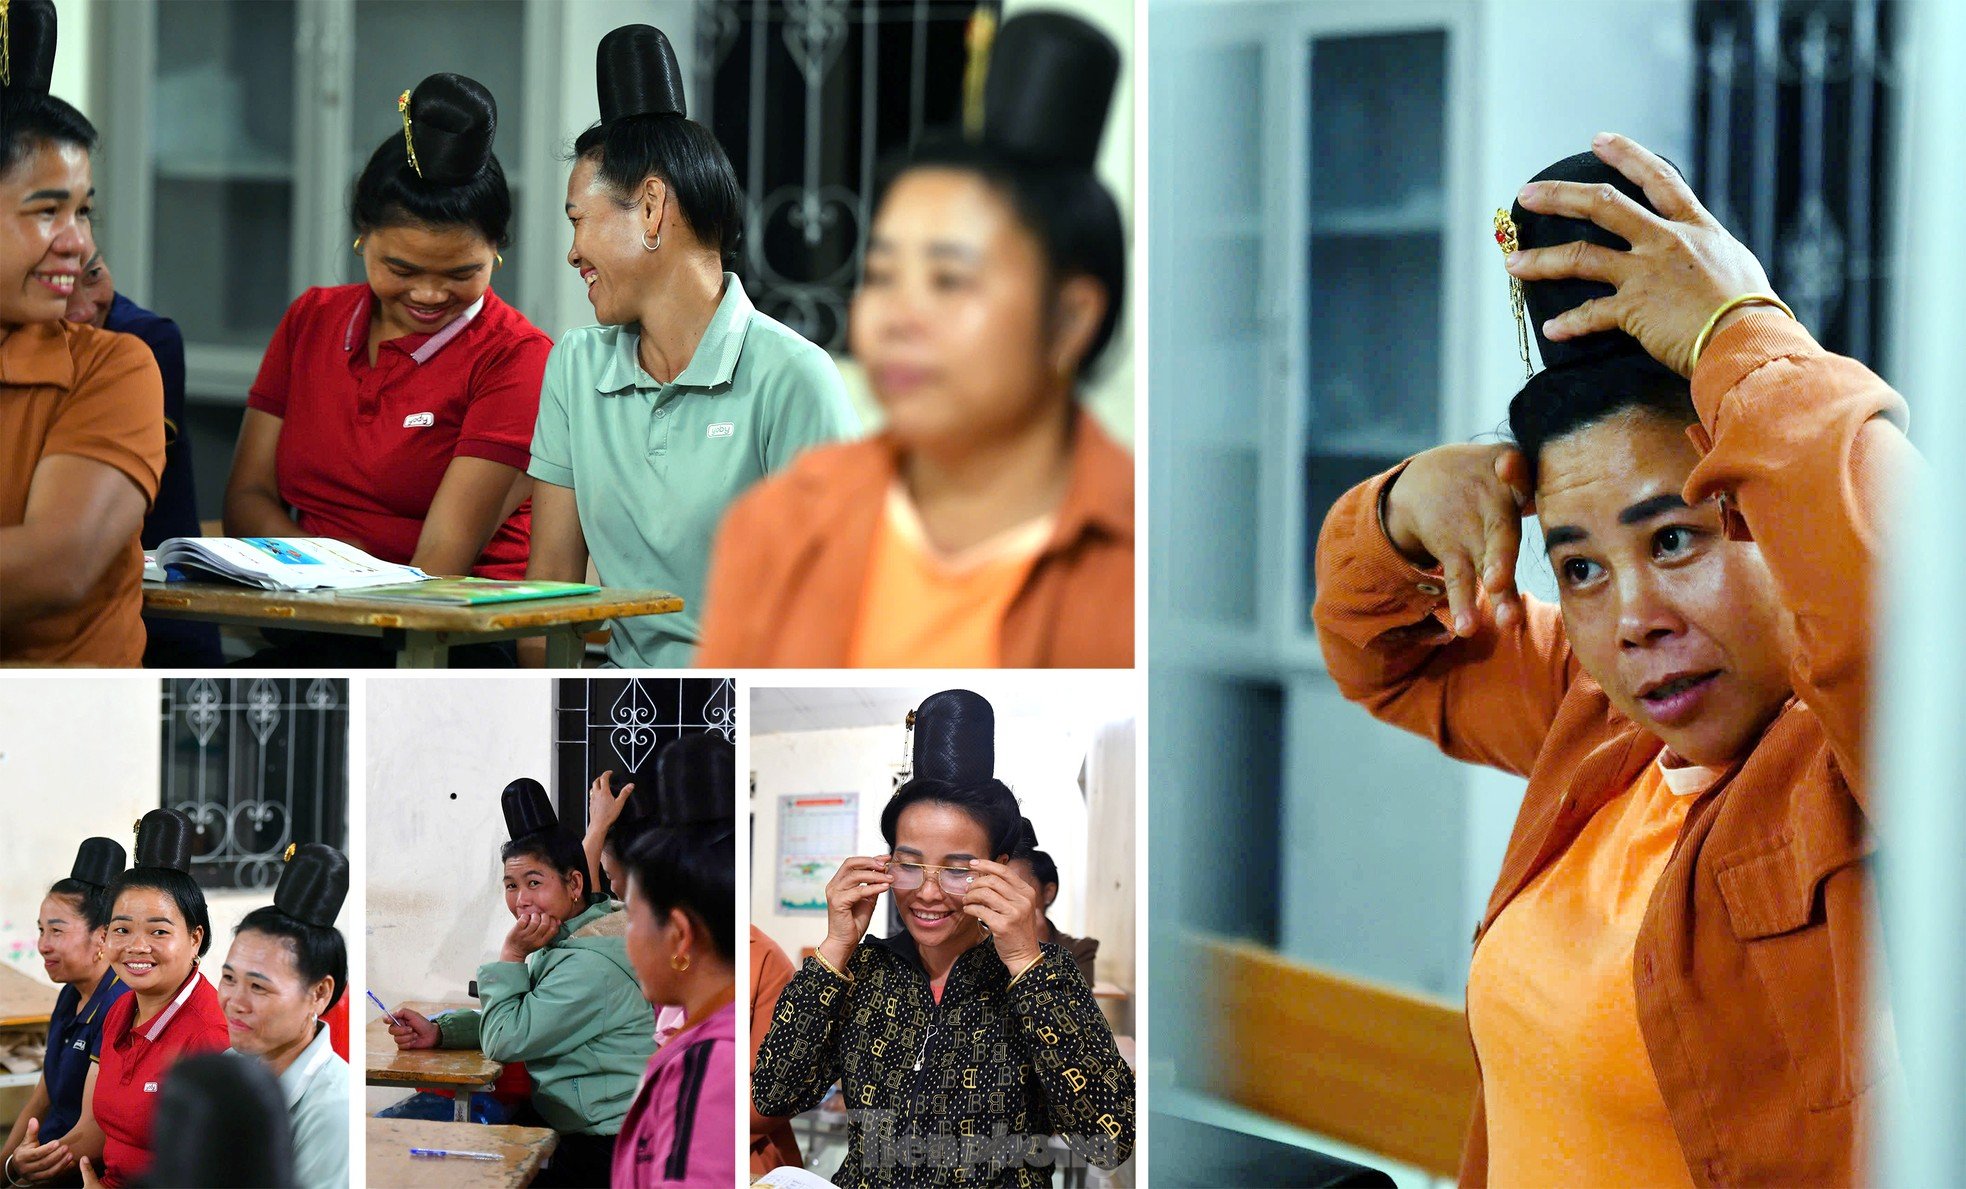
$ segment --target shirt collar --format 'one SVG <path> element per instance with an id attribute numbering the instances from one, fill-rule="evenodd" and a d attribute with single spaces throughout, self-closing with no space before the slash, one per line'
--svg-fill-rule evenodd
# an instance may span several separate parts
<path id="1" fill-rule="evenodd" d="M 19 326 L 0 345 L 0 385 L 27 386 L 50 386 L 65 390 L 74 383 L 74 364 L 66 336 L 77 331 L 55 323 L 37 323 Z"/>
<path id="2" fill-rule="evenodd" d="M 169 1006 L 163 1011 L 141 1035 L 146 1041 L 154 1043 L 196 990 L 202 978 L 195 965 L 192 972 Z"/>
<path id="3" fill-rule="evenodd" d="M 744 336 L 755 309 L 736 274 L 724 272 L 724 293 L 689 362 L 673 383 L 674 387 L 709 390 L 730 384 L 741 352 Z M 642 369 L 639 357 L 639 329 L 633 324 L 615 328 L 614 350 L 606 360 L 597 382 L 597 391 L 607 395 L 666 387 Z"/>
<path id="4" fill-rule="evenodd" d="M 408 351 L 410 357 L 418 366 L 425 363 L 461 334 L 482 311 L 490 296 L 489 290 L 453 321 L 433 334 L 424 337 L 418 346 Z M 371 292 L 358 302 L 345 329 L 344 340 L 344 351 L 352 354 L 366 338 L 366 332 L 376 299 Z M 407 339 L 420 336 L 403 336 Z"/>
<path id="5" fill-rule="evenodd" d="M 278 1078 L 283 1096 L 290 1109 L 301 1099 L 316 1074 L 332 1055 L 330 1031 L 324 1023 L 317 1021 L 314 1038 Z"/>

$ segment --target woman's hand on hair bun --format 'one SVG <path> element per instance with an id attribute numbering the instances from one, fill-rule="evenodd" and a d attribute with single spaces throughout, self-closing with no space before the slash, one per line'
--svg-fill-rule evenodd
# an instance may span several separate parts
<path id="1" fill-rule="evenodd" d="M 886 856 L 855 856 L 844 861 L 826 887 L 828 933 L 819 950 L 835 970 L 844 971 L 853 952 L 870 927 L 876 901 L 894 883 Z"/>
<path id="2" fill-rule="evenodd" d="M 1438 447 L 1413 457 L 1388 488 L 1382 508 L 1382 525 L 1395 548 L 1415 565 L 1441 570 L 1454 634 L 1469 637 L 1480 628 L 1482 594 L 1499 628 L 1518 623 L 1523 611 L 1514 578 L 1521 537 L 1521 519 L 1534 511 L 1527 464 L 1520 451 L 1508 444 L 1463 444 Z"/>
<path id="3" fill-rule="evenodd" d="M 1013 974 L 1019 973 L 1041 954 L 1039 935 L 1042 914 L 1036 894 L 1007 866 L 978 858 L 968 864 L 975 877 L 964 897 L 962 911 L 988 926 L 999 957 Z"/>
<path id="4" fill-rule="evenodd" d="M 1524 281 L 1578 278 L 1603 281 L 1616 287 L 1614 295 L 1590 300 L 1546 322 L 1543 332 L 1554 342 L 1616 328 L 1630 334 L 1655 358 L 1681 375 L 1690 375 L 1694 342 L 1707 319 L 1726 302 L 1744 294 L 1771 291 L 1766 273 L 1751 252 L 1714 219 L 1673 167 L 1630 138 L 1606 133 L 1595 138 L 1594 153 L 1640 187 L 1659 214 L 1653 215 L 1612 186 L 1565 182 L 1532 182 L 1518 195 L 1522 206 L 1535 212 L 1585 219 L 1629 241 L 1631 250 L 1622 252 L 1582 242 L 1522 251 L 1510 258 L 1507 271 Z"/>
<path id="5" fill-rule="evenodd" d="M 612 770 L 607 770 L 595 779 L 588 792 L 588 834 L 605 837 L 625 808 L 628 797 L 636 786 L 633 782 L 626 784 L 617 792 L 611 789 Z"/>

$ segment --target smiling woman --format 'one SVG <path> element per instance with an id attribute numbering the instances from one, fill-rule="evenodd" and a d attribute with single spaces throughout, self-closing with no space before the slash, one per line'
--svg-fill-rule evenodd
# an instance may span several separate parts
<path id="1" fill-rule="evenodd" d="M 158 488 L 164 457 L 163 391 L 157 365 L 141 342 L 64 321 L 65 307 L 92 247 L 94 127 L 76 109 L 47 92 L 57 42 L 53 4 L 24 0 L 0 14 L 11 71 L 0 87 L 0 370 L 8 380 L 0 399 L 0 625 L 0 663 L 136 666 L 143 656 L 145 634 L 140 616 L 141 524 Z"/>
<path id="2" fill-rule="evenodd" d="M 249 398 L 224 502 L 227 533 L 237 536 L 317 535 L 343 540 L 387 561 L 412 564 L 434 574 L 518 578 L 525 574 L 530 542 L 530 482 L 524 474 L 549 339 L 490 289 L 507 241 L 512 202 L 493 146 L 498 108 L 485 87 L 459 74 L 434 74 L 399 99 L 405 130 L 379 144 L 351 192 L 354 246 L 366 265 L 367 284 L 310 289 L 293 302 L 269 346 Z M 285 637 L 254 659 L 257 665 L 387 663 L 391 658 L 379 645 L 366 651 L 346 638 Z M 510 647 L 466 649 L 465 663 L 510 664 Z"/>

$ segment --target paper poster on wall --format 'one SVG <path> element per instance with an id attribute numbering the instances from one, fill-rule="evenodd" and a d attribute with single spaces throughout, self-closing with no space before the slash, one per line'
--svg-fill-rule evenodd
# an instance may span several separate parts
<path id="1" fill-rule="evenodd" d="M 841 863 L 853 854 L 858 832 L 858 793 L 788 794 L 779 796 L 777 895 L 779 912 L 791 914 L 823 914 L 826 910 L 826 886 Z"/>

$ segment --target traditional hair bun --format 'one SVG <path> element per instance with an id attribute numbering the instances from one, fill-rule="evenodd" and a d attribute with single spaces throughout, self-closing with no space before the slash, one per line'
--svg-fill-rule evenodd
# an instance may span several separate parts
<path id="1" fill-rule="evenodd" d="M 597 85 L 600 119 L 603 124 L 638 115 L 672 114 L 686 118 L 687 110 L 681 70 L 670 41 L 659 29 L 643 23 L 615 28 L 601 40 L 597 54 Z"/>
<path id="2" fill-rule="evenodd" d="M 475 179 L 489 164 L 497 123 L 497 107 L 491 92 L 476 80 L 454 73 L 438 73 L 427 77 L 411 92 L 408 111 L 416 161 L 422 180 L 437 185 L 459 185 Z"/>
<path id="3" fill-rule="evenodd" d="M 332 928 L 346 897 L 349 886 L 349 861 L 342 852 L 324 844 L 310 842 L 296 848 L 283 869 L 275 891 L 274 906 L 288 916 L 307 924 Z"/>
<path id="4" fill-rule="evenodd" d="M 1084 20 L 1060 12 L 1027 12 L 1007 20 L 995 37 L 983 88 L 982 142 L 1012 157 L 1037 165 L 1089 169 L 1094 168 L 1121 64 L 1120 51 L 1111 38 Z"/>
<path id="5" fill-rule="evenodd" d="M 52 0 L 13 0 L 6 13 L 7 92 L 47 94 L 50 88 L 57 41 L 57 16 Z"/>
<path id="6" fill-rule="evenodd" d="M 192 854 L 193 839 L 197 831 L 188 817 L 176 810 L 161 808 L 146 812 L 138 822 L 133 868 L 166 868 L 188 873 Z"/>
<path id="7" fill-rule="evenodd" d="M 511 781 L 501 793 L 501 803 L 510 839 L 515 841 L 533 834 L 558 828 L 560 824 L 549 797 L 542 784 L 535 779 L 522 777 Z"/>
<path id="8" fill-rule="evenodd" d="M 666 746 L 657 757 L 656 818 L 661 826 L 672 827 L 731 821 L 734 817 L 736 784 L 733 745 L 715 732 L 700 732 L 683 736 Z"/>
<path id="9" fill-rule="evenodd" d="M 106 837 L 91 837 L 85 839 L 78 848 L 77 856 L 69 878 L 100 888 L 106 887 L 127 868 L 127 853 L 120 843 Z"/>
<path id="10" fill-rule="evenodd" d="M 971 691 L 958 689 L 938 692 L 925 699 L 913 713 L 912 776 L 917 779 L 935 779 L 958 785 L 975 785 L 991 780 L 994 769 L 995 716 L 990 701 Z"/>

